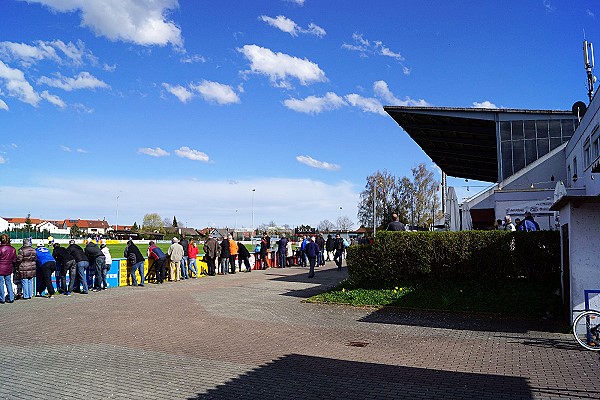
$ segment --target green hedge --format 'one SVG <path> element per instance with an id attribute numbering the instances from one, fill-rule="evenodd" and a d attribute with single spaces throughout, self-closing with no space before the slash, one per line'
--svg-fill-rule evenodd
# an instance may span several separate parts
<path id="1" fill-rule="evenodd" d="M 403 279 L 420 277 L 474 279 L 521 278 L 536 280 L 560 279 L 560 236 L 558 231 L 518 232 L 493 231 L 431 232 L 389 232 L 383 231 L 378 233 L 372 245 L 356 245 L 348 248 L 347 261 L 350 278 L 356 282 L 377 284 L 395 282 Z"/>

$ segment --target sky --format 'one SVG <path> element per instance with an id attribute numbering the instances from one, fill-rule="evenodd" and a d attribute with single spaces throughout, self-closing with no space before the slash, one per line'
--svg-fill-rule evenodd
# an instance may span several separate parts
<path id="1" fill-rule="evenodd" d="M 582 52 L 582 39 L 600 44 L 600 4 L 596 1 L 531 0 L 434 2 L 428 1 L 218 0 L 1 0 L 0 11 L 0 216 L 51 219 L 107 219 L 110 224 L 140 224 L 145 214 L 154 212 L 192 227 L 253 227 L 273 221 L 279 225 L 312 225 L 346 215 L 358 228 L 357 205 L 368 175 L 385 170 L 398 177 L 411 176 L 411 169 L 423 162 L 440 179 L 440 170 L 383 109 L 386 105 L 570 110 L 573 103 L 587 98 Z M 449 177 L 448 184 L 455 187 L 460 201 L 490 184 Z"/>

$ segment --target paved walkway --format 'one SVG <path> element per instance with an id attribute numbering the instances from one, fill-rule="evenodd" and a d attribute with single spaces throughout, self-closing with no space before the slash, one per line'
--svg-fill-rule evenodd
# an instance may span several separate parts
<path id="1" fill-rule="evenodd" d="M 307 271 L 301 268 L 274 269 L 136 288 L 117 288 L 87 295 L 59 296 L 55 299 L 37 298 L 0 306 L 0 399 L 114 398 L 127 399 L 526 399 L 600 399 L 599 354 L 580 349 L 569 335 L 552 332 L 551 327 L 529 322 L 502 321 L 484 317 L 473 318 L 439 313 L 395 312 L 302 303 L 304 299 L 344 279 L 347 271 L 338 272 L 332 264 L 317 270 L 316 278 L 306 279 Z"/>

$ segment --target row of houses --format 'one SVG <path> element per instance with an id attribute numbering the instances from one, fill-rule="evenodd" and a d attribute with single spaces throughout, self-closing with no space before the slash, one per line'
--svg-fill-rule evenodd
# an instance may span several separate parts
<path id="1" fill-rule="evenodd" d="M 108 235 L 110 231 L 121 229 L 131 229 L 131 226 L 110 226 L 106 220 L 92 220 L 76 219 L 54 220 L 46 220 L 35 218 L 24 218 L 0 217 L 0 232 L 15 231 L 13 230 L 25 229 L 29 226 L 31 230 L 40 231 L 47 231 L 51 234 L 70 234 L 72 226 L 77 226 L 82 235 Z"/>

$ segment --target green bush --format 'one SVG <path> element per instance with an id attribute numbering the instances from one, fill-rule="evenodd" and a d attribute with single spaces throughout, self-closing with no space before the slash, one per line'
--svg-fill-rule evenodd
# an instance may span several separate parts
<path id="1" fill-rule="evenodd" d="M 549 279 L 555 281 L 560 278 L 560 237 L 558 231 L 518 232 L 493 231 L 431 232 L 383 232 L 378 233 L 372 245 L 358 245 L 349 247 L 347 255 L 347 261 L 350 278 L 355 282 L 366 283 L 393 283 L 403 279 L 428 277 L 439 279 L 484 279 L 517 278 L 539 281 Z"/>

